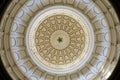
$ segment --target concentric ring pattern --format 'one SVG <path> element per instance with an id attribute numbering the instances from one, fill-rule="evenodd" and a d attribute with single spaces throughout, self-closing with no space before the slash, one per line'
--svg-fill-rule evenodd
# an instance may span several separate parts
<path id="1" fill-rule="evenodd" d="M 108 0 L 13 0 L 9 5 L 4 15 L 0 24 L 0 50 L 1 58 L 7 71 L 13 80 L 107 80 L 113 71 L 117 63 L 119 58 L 120 48 L 120 23 L 117 17 L 117 15 L 112 6 Z"/>
<path id="2" fill-rule="evenodd" d="M 41 29 L 37 29 L 35 41 L 35 43 L 37 46 L 37 50 L 43 58 L 44 58 L 48 61 L 52 61 L 49 63 L 58 64 L 63 64 L 70 63 L 74 59 L 77 57 L 73 58 L 72 59 L 73 55 L 79 56 L 78 55 L 76 52 L 78 52 L 77 50 L 82 50 L 83 48 L 85 43 L 84 38 L 85 36 L 82 29 L 79 27 L 77 29 L 76 25 L 78 24 L 74 23 L 76 24 L 71 26 L 75 26 L 76 30 L 78 30 L 78 35 L 76 35 L 78 41 L 72 40 L 73 39 L 75 38 L 71 38 L 71 39 L 70 41 L 70 36 L 72 37 L 75 37 L 75 35 L 73 36 L 72 34 L 74 33 L 71 33 L 71 36 L 69 33 L 71 32 L 67 33 L 67 27 L 70 28 L 65 22 L 67 22 L 65 19 L 66 18 L 68 18 L 68 22 L 70 25 L 70 23 L 73 24 L 71 23 L 73 22 L 69 22 L 69 18 L 70 20 L 71 21 L 71 18 L 68 17 L 64 15 L 60 16 L 61 15 L 54 15 L 56 16 L 51 16 L 51 17 L 47 19 L 47 22 L 49 23 L 42 22 L 44 23 L 40 25 L 42 26 L 38 27 Z M 79 43 L 78 46 L 74 46 L 78 48 L 75 49 L 77 49 L 76 51 L 72 53 L 72 52 L 74 48 L 67 47 L 70 45 L 72 46 L 72 43 L 75 44 Z M 54 25 L 54 23 L 51 27 L 50 25 L 50 28 L 48 27 L 44 27 L 48 25 L 45 24 L 50 24 L 49 21 L 50 21 L 49 19 L 54 19 L 56 20 L 51 20 L 57 24 Z M 59 18 L 60 22 L 61 23 L 57 22 L 59 23 L 55 22 L 58 20 L 54 18 Z M 47 31 L 48 31 L 51 30 L 49 29 L 53 30 L 48 33 L 44 32 Z M 50 52 L 49 50 L 48 45 L 51 49 L 52 48 Z M 42 46 L 45 47 L 46 47 L 48 48 L 43 49 Z M 71 54 L 68 52 L 66 52 L 67 50 L 71 52 Z M 44 46 L 42 45 L 46 44 L 46 46 Z M 64 21 L 62 24 L 63 19 Z M 48 59 L 49 57 L 50 59 L 50 60 Z M 43 37 L 42 35 L 43 32 Z M 79 26 L 81 25 L 77 25 Z M 52 27 L 53 25 L 54 27 Z M 69 29 L 68 31 L 70 31 Z M 52 57 L 53 55 L 53 59 Z M 66 24 L 63 24 L 64 23 Z M 65 25 L 67 26 L 64 26 Z M 80 42 L 81 41 L 83 42 Z M 46 55 L 47 54 L 49 55 Z M 67 57 L 64 57 L 65 56 Z"/>

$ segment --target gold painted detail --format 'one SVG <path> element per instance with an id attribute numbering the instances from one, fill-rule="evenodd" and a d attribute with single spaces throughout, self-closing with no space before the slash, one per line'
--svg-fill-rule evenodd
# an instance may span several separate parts
<path id="1" fill-rule="evenodd" d="M 39 53 L 40 56 L 46 61 L 53 64 L 58 65 L 62 65 L 70 63 L 77 59 L 80 55 L 85 46 L 85 34 L 81 26 L 77 21 L 70 17 L 65 15 L 54 15 L 49 17 L 41 23 L 36 32 L 35 37 L 35 42 L 36 48 Z"/>

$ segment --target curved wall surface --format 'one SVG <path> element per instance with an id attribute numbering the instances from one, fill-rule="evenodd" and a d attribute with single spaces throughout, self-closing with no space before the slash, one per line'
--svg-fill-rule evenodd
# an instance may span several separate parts
<path id="1" fill-rule="evenodd" d="M 120 59 L 119 61 L 120 53 L 120 23 L 119 18 L 120 10 L 119 1 L 117 0 L 60 0 L 2 0 L 2 3 L 0 3 L 0 61 L 0 69 L 1 71 L 0 76 L 2 80 L 60 80 L 112 80 L 119 79 L 120 71 Z"/>

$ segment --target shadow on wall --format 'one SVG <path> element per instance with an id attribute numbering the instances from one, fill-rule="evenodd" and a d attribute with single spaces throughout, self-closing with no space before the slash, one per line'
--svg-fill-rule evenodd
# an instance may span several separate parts
<path id="1" fill-rule="evenodd" d="M 120 80 L 120 58 L 118 62 L 118 63 L 114 71 L 108 80 Z M 112 4 L 118 15 L 120 21 L 120 0 L 109 0 Z"/>
<path id="2" fill-rule="evenodd" d="M 5 69 L 2 63 L 1 58 L 0 59 L 0 80 L 12 80 Z M 2 16 L 4 13 L 7 7 L 11 0 L 0 0 L 0 21 L 1 21 Z"/>

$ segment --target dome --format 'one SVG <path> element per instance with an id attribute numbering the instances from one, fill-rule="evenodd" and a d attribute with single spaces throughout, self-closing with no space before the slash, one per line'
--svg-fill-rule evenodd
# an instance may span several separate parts
<path id="1" fill-rule="evenodd" d="M 113 71 L 116 65 L 119 58 L 119 48 L 120 46 L 118 37 L 116 37 L 120 35 L 119 29 L 120 31 L 119 25 L 116 24 L 120 22 L 118 21 L 117 15 L 109 1 L 99 0 L 18 0 L 12 0 L 5 13 L 1 23 L 0 30 L 2 37 L 0 37 L 0 41 L 3 42 L 0 46 L 0 49 L 2 53 L 2 60 L 6 69 L 10 75 L 14 80 L 52 80 L 107 80 Z"/>

